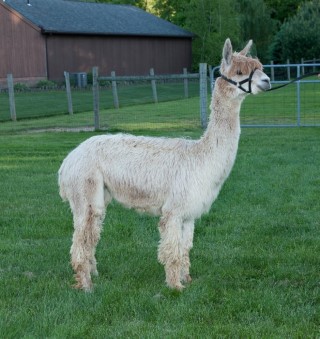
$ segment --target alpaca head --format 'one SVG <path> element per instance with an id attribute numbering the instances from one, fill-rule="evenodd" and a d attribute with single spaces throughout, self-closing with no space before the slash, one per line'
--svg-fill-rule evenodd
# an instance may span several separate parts
<path id="1" fill-rule="evenodd" d="M 242 51 L 237 53 L 233 51 L 230 39 L 226 39 L 224 46 L 220 70 L 221 76 L 226 81 L 226 85 L 230 91 L 235 91 L 237 96 L 242 96 L 249 93 L 256 94 L 262 91 L 265 91 L 271 88 L 270 79 L 263 71 L 263 67 L 259 60 L 251 57 L 247 55 L 249 52 L 252 45 L 252 40 L 250 40 Z"/>

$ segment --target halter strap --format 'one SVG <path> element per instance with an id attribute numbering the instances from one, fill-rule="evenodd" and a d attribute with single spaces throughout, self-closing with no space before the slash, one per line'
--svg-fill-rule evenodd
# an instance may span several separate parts
<path id="1" fill-rule="evenodd" d="M 256 70 L 256 68 L 252 70 L 248 78 L 245 79 L 239 82 L 237 82 L 233 80 L 228 78 L 222 74 L 221 73 L 221 78 L 230 83 L 234 85 L 238 88 L 245 92 L 246 93 L 252 93 L 252 91 L 251 84 L 253 75 Z M 247 90 L 241 86 L 247 82 L 249 82 L 249 86 L 248 90 Z"/>

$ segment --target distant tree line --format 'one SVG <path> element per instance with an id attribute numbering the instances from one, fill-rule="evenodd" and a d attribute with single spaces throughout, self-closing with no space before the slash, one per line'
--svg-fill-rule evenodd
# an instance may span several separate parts
<path id="1" fill-rule="evenodd" d="M 288 58 L 292 62 L 300 62 L 301 58 L 307 59 L 320 58 L 320 0 L 182 0 L 82 0 L 86 1 L 134 5 L 173 23 L 192 32 L 196 35 L 193 42 L 193 60 L 195 65 L 202 61 L 214 65 L 220 64 L 221 50 L 226 37 L 230 37 L 236 49 L 240 49 L 249 39 L 253 39 L 254 43 L 253 54 L 257 55 L 263 63 L 269 63 L 271 59 L 276 63 L 284 63 Z"/>

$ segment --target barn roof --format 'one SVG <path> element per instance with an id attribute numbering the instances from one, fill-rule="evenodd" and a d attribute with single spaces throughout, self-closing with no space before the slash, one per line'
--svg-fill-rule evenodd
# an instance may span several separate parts
<path id="1" fill-rule="evenodd" d="M 167 21 L 161 19 L 134 6 L 83 2 L 70 0 L 1 0 L 1 1 L 35 25 L 41 28 L 43 33 L 64 34 L 114 35 L 152 36 L 171 37 L 181 37 L 190 38 L 195 35 Z"/>

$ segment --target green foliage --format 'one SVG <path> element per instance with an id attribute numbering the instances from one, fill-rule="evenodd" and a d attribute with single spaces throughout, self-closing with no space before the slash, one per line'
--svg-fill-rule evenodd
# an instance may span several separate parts
<path id="1" fill-rule="evenodd" d="M 164 19 L 182 27 L 186 27 L 187 12 L 190 0 L 155 0 L 152 9 L 153 13 L 159 16 Z"/>
<path id="2" fill-rule="evenodd" d="M 249 1 L 245 0 L 237 0 L 239 8 L 238 15 L 239 24 L 241 32 L 241 39 L 243 42 L 243 44 L 250 39 L 253 39 L 256 49 L 256 51 L 252 50 L 251 53 L 257 55 L 263 63 L 269 63 L 267 52 L 277 27 L 277 21 L 271 18 L 271 12 L 265 4 L 264 0 L 253 0 Z"/>
<path id="3" fill-rule="evenodd" d="M 37 88 L 44 89 L 52 89 L 57 87 L 57 85 L 54 81 L 46 80 L 40 80 L 36 85 Z"/>
<path id="4" fill-rule="evenodd" d="M 204 0 L 200 1 L 196 0 L 168 0 L 164 1 L 160 0 L 156 0 L 153 7 L 156 13 L 164 19 L 168 20 L 192 32 L 196 35 L 193 41 L 193 68 L 197 69 L 199 62 L 205 62 L 212 65 L 220 64 L 221 58 L 221 51 L 226 37 L 230 37 L 234 44 L 238 46 L 239 40 L 239 28 L 234 0 L 218 1 L 220 0 Z"/>
<path id="5" fill-rule="evenodd" d="M 240 41 L 239 30 L 239 23 L 238 23 L 234 0 L 227 0 L 223 1 L 215 0 L 205 0 L 201 1 L 195 0 L 190 0 L 186 12 L 186 27 L 196 34 L 197 38 L 194 41 L 193 58 L 194 66 L 198 65 L 199 62 L 205 62 L 212 65 L 220 65 L 222 48 L 225 41 L 226 37 L 230 38 L 234 46 L 238 45 Z"/>
<path id="6" fill-rule="evenodd" d="M 318 58 L 320 55 L 320 19 L 319 21 L 320 13 L 320 1 L 318 0 L 307 2 L 299 9 L 297 14 L 282 25 L 280 30 L 276 35 L 270 48 L 271 52 L 270 52 L 272 59 L 278 62 L 287 62 L 285 61 L 290 58 L 290 62 L 300 62 L 301 58 L 308 59 Z"/>
<path id="7" fill-rule="evenodd" d="M 289 18 L 294 17 L 292 16 L 296 15 L 298 8 L 307 0 L 264 0 L 264 2 L 271 12 L 271 17 L 276 20 L 282 23 Z"/>
<path id="8" fill-rule="evenodd" d="M 14 84 L 14 91 L 19 92 L 25 92 L 30 90 L 29 86 L 26 84 L 18 82 L 19 83 Z"/>

